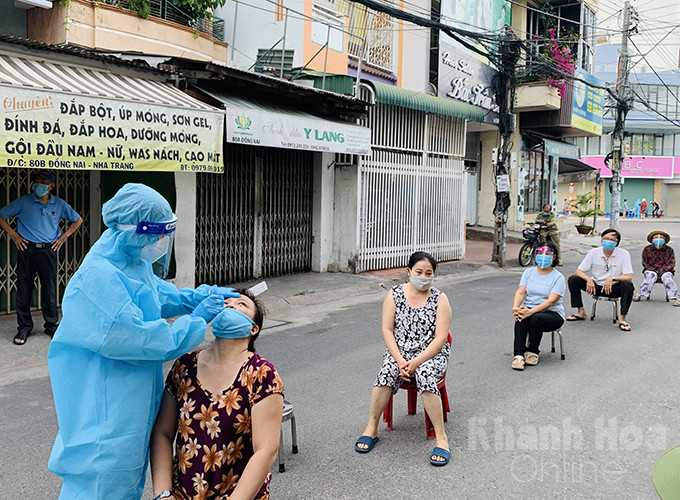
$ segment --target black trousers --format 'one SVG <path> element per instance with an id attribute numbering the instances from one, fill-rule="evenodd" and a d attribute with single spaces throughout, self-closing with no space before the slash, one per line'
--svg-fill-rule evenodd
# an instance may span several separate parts
<path id="1" fill-rule="evenodd" d="M 618 281 L 613 283 L 611 292 L 608 294 L 603 293 L 601 285 L 595 284 L 596 295 L 605 297 L 620 298 L 620 315 L 627 315 L 631 305 L 635 289 L 634 285 L 632 281 Z M 587 281 L 576 275 L 571 275 L 568 280 L 568 285 L 571 298 L 571 307 L 576 308 L 583 307 L 581 292 L 586 290 L 587 286 Z"/>
<path id="2" fill-rule="evenodd" d="M 33 322 L 30 311 L 34 286 L 34 278 L 37 271 L 41 287 L 41 301 L 45 332 L 52 335 L 57 327 L 58 317 L 56 281 L 57 277 L 57 253 L 50 248 L 38 248 L 32 243 L 25 250 L 17 252 L 17 293 L 16 300 L 18 332 L 30 332 L 33 328 Z"/>
<path id="3" fill-rule="evenodd" d="M 560 328 L 564 324 L 564 319 L 557 312 L 551 311 L 542 311 L 531 316 L 521 321 L 516 321 L 514 328 L 514 355 L 524 355 L 527 351 L 538 354 L 541 340 L 544 332 L 554 331 Z"/>

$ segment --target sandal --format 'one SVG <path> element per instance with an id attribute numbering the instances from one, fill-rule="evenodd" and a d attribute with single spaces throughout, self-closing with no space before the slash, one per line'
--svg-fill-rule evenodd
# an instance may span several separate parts
<path id="1" fill-rule="evenodd" d="M 434 448 L 430 457 L 430 463 L 435 466 L 444 466 L 448 464 L 450 457 L 450 451 L 444 449 L 440 447 L 434 447 Z M 434 458 L 441 458 L 445 460 L 437 460 Z"/>
<path id="2" fill-rule="evenodd" d="M 354 447 L 357 452 L 363 453 L 367 453 L 371 451 L 376 443 L 380 440 L 378 437 L 373 438 L 373 437 L 365 435 L 361 435 L 357 440 Z M 366 448 L 362 448 L 357 445 L 364 444 L 368 447 Z"/>
<path id="3" fill-rule="evenodd" d="M 538 364 L 539 358 L 538 354 L 530 352 L 526 352 L 528 353 L 525 353 L 525 362 L 526 364 L 531 366 L 535 366 Z"/>
<path id="4" fill-rule="evenodd" d="M 566 321 L 582 321 L 586 319 L 586 317 L 582 317 L 575 314 L 572 315 L 566 318 Z"/>
<path id="5" fill-rule="evenodd" d="M 522 371 L 520 370 L 524 370 L 525 365 L 525 361 L 523 356 L 519 355 L 516 355 L 513 359 L 511 365 L 512 369 Z"/>
<path id="6" fill-rule="evenodd" d="M 21 332 L 18 332 L 15 336 L 12 342 L 16 345 L 25 345 L 27 339 L 30 335 L 32 331 L 25 331 Z"/>
<path id="7" fill-rule="evenodd" d="M 680 308 L 680 298 L 676 298 L 673 302 L 672 306 L 679 306 Z"/>
<path id="8" fill-rule="evenodd" d="M 618 325 L 619 329 L 622 331 L 626 332 L 630 332 L 631 330 L 631 329 L 630 325 L 626 322 L 620 322 Z"/>
<path id="9" fill-rule="evenodd" d="M 641 294 L 637 294 L 633 297 L 632 301 L 637 302 L 638 302 L 642 299 L 642 295 Z"/>

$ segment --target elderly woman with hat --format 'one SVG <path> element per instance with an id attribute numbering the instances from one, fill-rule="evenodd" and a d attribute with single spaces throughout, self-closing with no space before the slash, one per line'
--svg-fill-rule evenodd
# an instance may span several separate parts
<path id="1" fill-rule="evenodd" d="M 656 230 L 648 233 L 647 240 L 651 243 L 642 250 L 642 262 L 644 278 L 640 288 L 640 293 L 636 294 L 633 300 L 637 302 L 643 297 L 649 297 L 655 282 L 660 281 L 664 285 L 668 297 L 673 301 L 673 306 L 680 306 L 680 295 L 678 288 L 673 279 L 675 268 L 675 261 L 674 250 L 668 244 L 670 240 L 669 234 L 660 230 Z"/>

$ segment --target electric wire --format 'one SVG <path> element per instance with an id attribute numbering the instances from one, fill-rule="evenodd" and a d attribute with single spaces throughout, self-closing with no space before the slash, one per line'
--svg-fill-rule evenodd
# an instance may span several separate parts
<path id="1" fill-rule="evenodd" d="M 680 128 L 680 120 L 673 120 L 667 117 L 667 116 L 656 109 L 653 108 L 650 103 L 649 103 L 633 89 L 630 89 L 637 98 L 639 102 L 645 106 L 651 111 L 662 117 L 665 121 L 679 128 Z"/>

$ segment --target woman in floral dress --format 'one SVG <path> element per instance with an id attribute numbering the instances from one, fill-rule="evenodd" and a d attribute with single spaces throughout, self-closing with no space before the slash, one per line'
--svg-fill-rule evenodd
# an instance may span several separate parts
<path id="1" fill-rule="evenodd" d="M 215 342 L 211 348 L 186 354 L 176 361 L 166 379 L 166 387 L 152 435 L 151 448 L 151 462 L 154 494 L 158 499 L 191 500 L 248 500 L 269 498 L 270 470 L 277 455 L 283 406 L 283 384 L 273 365 L 255 353 L 253 345 L 262 326 L 263 312 L 261 305 L 245 290 L 239 290 L 242 296 L 225 300 L 225 309 L 212 323 Z"/>
<path id="2" fill-rule="evenodd" d="M 361 453 L 369 452 L 378 440 L 377 435 L 379 419 L 391 395 L 397 392 L 403 380 L 415 380 L 425 408 L 434 427 L 436 445 L 430 457 L 431 464 L 440 466 L 448 464 L 450 454 L 448 442 L 444 427 L 442 401 L 437 384 L 446 371 L 450 350 L 447 340 L 452 314 L 446 295 L 432 286 L 437 263 L 434 257 L 424 252 L 415 252 L 409 259 L 408 267 L 409 283 L 393 287 L 388 293 L 383 303 L 382 320 L 382 333 L 386 348 L 382 365 L 375 382 L 371 398 L 368 423 L 364 432 L 355 445 L 355 450 Z"/>

